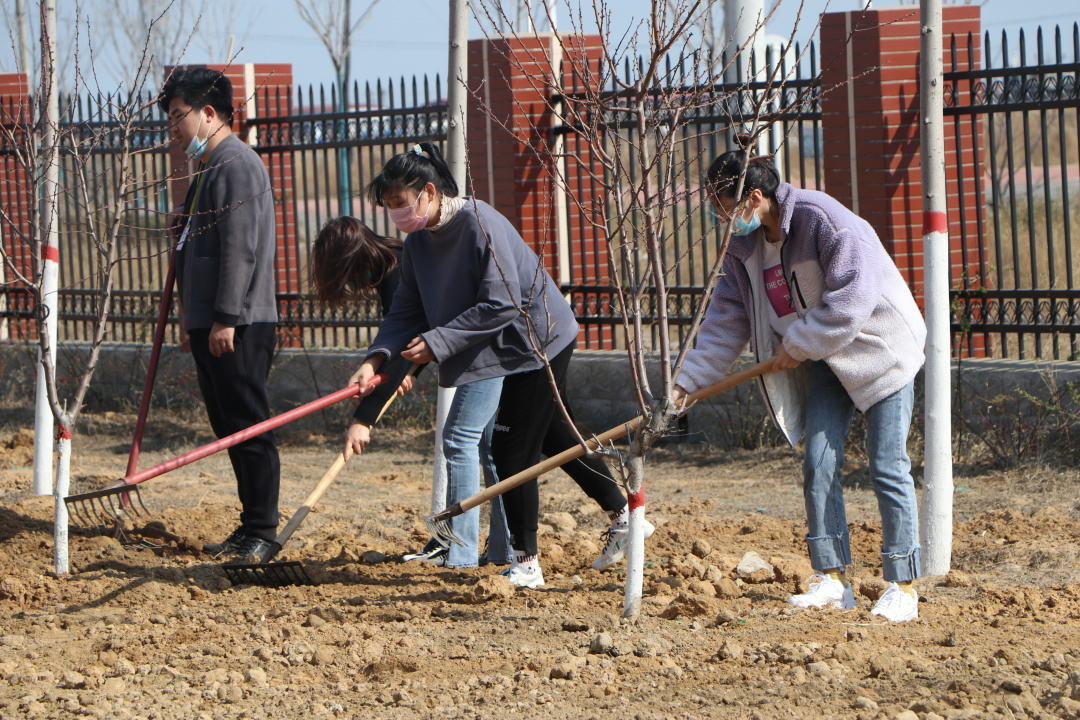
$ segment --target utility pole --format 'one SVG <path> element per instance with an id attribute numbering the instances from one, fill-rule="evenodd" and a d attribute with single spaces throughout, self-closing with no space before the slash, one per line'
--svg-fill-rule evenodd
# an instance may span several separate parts
<path id="1" fill-rule="evenodd" d="M 949 259 L 949 244 L 945 168 L 945 149 L 943 107 L 943 49 L 941 0 L 921 0 L 920 82 L 920 158 L 924 196 L 923 219 L 927 334 L 925 376 L 925 474 L 920 516 L 920 537 L 922 548 L 922 570 L 924 575 L 943 575 L 949 572 L 951 558 L 953 485 L 952 466 Z"/>
<path id="2" fill-rule="evenodd" d="M 465 194 L 467 181 L 465 140 L 466 136 L 466 117 L 467 83 L 468 0 L 450 0 L 448 77 L 448 135 L 446 156 L 449 167 L 461 194 Z"/>
<path id="3" fill-rule="evenodd" d="M 757 81 L 765 77 L 766 44 L 764 22 L 764 0 L 727 0 L 724 4 L 725 19 L 724 32 L 728 40 L 728 45 L 736 55 L 724 73 L 724 84 L 747 83 Z M 751 126 L 743 128 L 732 128 L 728 134 L 729 149 L 736 147 L 736 135 L 752 130 Z M 765 135 L 761 135 L 757 148 L 751 148 L 749 152 L 761 154 L 766 150 Z"/>

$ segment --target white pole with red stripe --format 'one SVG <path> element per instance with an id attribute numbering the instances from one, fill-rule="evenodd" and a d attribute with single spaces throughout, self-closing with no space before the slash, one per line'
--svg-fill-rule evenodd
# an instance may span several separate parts
<path id="1" fill-rule="evenodd" d="M 57 217 L 57 204 L 59 197 L 59 169 L 56 148 L 59 124 L 59 112 L 55 65 L 56 49 L 56 33 L 55 2 L 46 2 L 42 9 L 42 83 L 46 116 L 39 148 L 40 165 L 44 171 L 44 178 L 39 191 L 42 277 L 39 301 L 43 307 L 38 308 L 38 332 L 47 334 L 51 365 L 55 368 L 57 339 L 59 255 Z M 39 349 L 36 390 L 33 489 L 36 495 L 51 495 L 54 445 L 54 419 L 48 400 L 45 366 Z"/>
<path id="2" fill-rule="evenodd" d="M 951 560 L 953 484 L 952 466 L 949 239 L 946 190 L 943 106 L 943 49 L 941 0 L 920 0 L 921 31 L 920 55 L 921 151 L 922 184 L 924 193 L 924 217 L 925 309 L 927 328 L 925 379 L 925 471 L 920 516 L 920 535 L 923 575 L 943 575 L 949 572 Z"/>

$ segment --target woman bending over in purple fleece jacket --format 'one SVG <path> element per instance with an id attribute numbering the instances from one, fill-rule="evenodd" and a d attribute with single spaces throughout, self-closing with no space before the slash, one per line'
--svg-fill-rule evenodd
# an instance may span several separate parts
<path id="1" fill-rule="evenodd" d="M 913 405 L 913 381 L 924 360 L 925 324 L 908 287 L 871 226 L 826 193 L 798 189 L 781 181 L 768 158 L 750 159 L 741 196 L 735 197 L 745 155 L 734 150 L 716 158 L 707 172 L 709 198 L 720 219 L 733 225 L 729 249 L 694 350 L 688 354 L 675 388 L 675 400 L 726 375 L 748 341 L 757 360 L 773 356 L 772 372 L 761 379 L 762 392 L 773 418 L 792 446 L 804 437 L 803 486 L 808 523 L 807 544 L 814 575 L 808 583 L 808 591 L 788 599 L 796 607 L 856 608 L 856 600 L 844 572 L 851 559 L 841 480 L 845 441 L 855 409 L 864 413 L 870 470 L 882 520 L 882 571 L 888 587 L 871 612 L 893 622 L 918 618 L 917 596 L 912 581 L 920 575 L 917 506 L 906 446 Z"/>

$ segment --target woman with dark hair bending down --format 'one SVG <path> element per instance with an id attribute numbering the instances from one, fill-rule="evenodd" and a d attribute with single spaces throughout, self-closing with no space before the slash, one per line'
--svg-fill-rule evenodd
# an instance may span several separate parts
<path id="1" fill-rule="evenodd" d="M 918 617 L 917 595 L 912 583 L 920 574 L 917 509 L 906 444 L 913 406 L 913 380 L 924 361 L 925 326 L 909 288 L 871 226 L 830 196 L 781 183 L 770 160 L 733 151 L 719 156 L 708 169 L 707 186 L 712 207 L 733 229 L 722 276 L 713 293 L 696 347 L 687 357 L 674 394 L 677 403 L 687 393 L 715 382 L 727 373 L 748 341 L 758 361 L 773 355 L 772 373 L 763 377 L 761 385 L 775 421 L 793 446 L 804 435 L 803 486 L 808 523 L 807 544 L 814 575 L 808 583 L 808 591 L 788 599 L 796 607 L 855 608 L 856 600 L 844 572 L 851 559 L 841 482 L 845 439 L 856 408 L 864 414 L 870 470 L 882 518 L 882 572 L 889 585 L 871 612 L 891 621 L 907 621 Z M 741 193 L 737 190 L 745 161 L 748 165 Z"/>
<path id="2" fill-rule="evenodd" d="M 439 361 L 440 385 L 458 387 L 447 420 L 443 443 L 449 474 L 448 502 L 458 502 L 479 490 L 479 447 L 486 434 L 492 436 L 491 451 L 499 477 L 507 477 L 536 463 L 557 412 L 555 397 L 536 348 L 543 348 L 560 389 L 574 348 L 578 327 L 571 309 L 536 257 L 505 217 L 480 200 L 458 197 L 458 188 L 437 147 L 426 143 L 391 159 L 366 190 L 375 204 L 387 207 L 394 224 L 407 235 L 401 261 L 401 279 L 390 310 L 364 362 L 349 381 L 364 383 L 390 359 L 399 355 L 411 362 Z M 503 495 L 512 548 L 512 566 L 504 573 L 514 585 L 533 588 L 543 584 L 536 539 L 539 502 L 535 479 Z M 467 545 L 449 547 L 445 562 L 448 567 L 477 566 L 478 509 L 453 519 L 453 530 Z M 602 474 L 595 494 L 616 524 L 626 501 L 601 462 Z M 362 449 L 366 434 L 355 422 L 348 431 L 346 454 Z M 592 466 L 587 476 L 601 472 Z"/>
<path id="3" fill-rule="evenodd" d="M 379 236 L 358 219 L 346 215 L 329 221 L 318 234 L 312 248 L 310 282 L 318 302 L 327 307 L 338 307 L 351 302 L 378 300 L 383 317 L 388 314 L 400 274 L 400 260 L 403 243 L 399 239 Z M 370 439 L 370 430 L 387 401 L 395 392 L 400 396 L 412 389 L 415 376 L 423 369 L 420 365 L 410 374 L 413 364 L 399 356 L 381 369 L 388 379 L 376 388 L 358 404 L 354 416 L 357 426 L 357 453 L 366 447 Z"/>

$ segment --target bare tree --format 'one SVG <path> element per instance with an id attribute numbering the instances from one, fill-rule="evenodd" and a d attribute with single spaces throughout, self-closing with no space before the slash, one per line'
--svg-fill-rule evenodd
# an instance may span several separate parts
<path id="1" fill-rule="evenodd" d="M 344 112 L 349 109 L 348 92 L 351 69 L 351 48 L 356 35 L 370 18 L 379 0 L 370 0 L 367 7 L 357 20 L 353 21 L 352 0 L 294 0 L 301 19 L 312 28 L 327 50 L 335 73 L 335 110 Z M 343 214 L 352 214 L 352 180 L 349 172 L 348 149 L 342 146 L 337 152 L 338 211 Z M 345 136 L 348 125 L 345 120 L 338 120 L 338 135 Z"/>
<path id="2" fill-rule="evenodd" d="M 0 257 L 9 287 L 25 290 L 33 297 L 36 311 L 33 323 L 42 360 L 47 402 L 61 439 L 57 481 L 57 572 L 67 572 L 66 545 L 66 512 L 62 498 L 66 490 L 72 436 L 97 367 L 101 346 L 107 336 L 114 279 L 118 268 L 134 252 L 159 252 L 162 230 L 150 230 L 136 219 L 158 204 L 152 196 L 166 193 L 167 178 L 154 171 L 155 165 L 142 159 L 168 140 L 159 126 L 154 130 L 155 96 L 146 90 L 157 87 L 158 78 L 152 75 L 150 40 L 157 22 L 151 19 L 141 61 L 128 70 L 131 92 L 125 96 L 104 93 L 95 83 L 94 56 L 80 57 L 73 46 L 76 90 L 88 89 L 101 98 L 92 122 L 74 122 L 69 113 L 71 104 L 57 108 L 55 83 L 57 62 L 49 30 L 44 30 L 38 86 L 31 91 L 42 101 L 0 110 L 0 143 L 15 160 L 16 176 L 29 179 L 46 178 L 45 182 L 9 182 L 8 202 L 0 206 L 0 224 L 5 242 L 0 245 Z M 47 310 L 57 291 L 46 276 L 55 270 L 61 247 L 87 246 L 96 262 L 92 278 L 67 278 L 66 283 L 92 288 L 92 333 L 82 361 L 71 374 L 73 384 L 62 387 L 56 379 L 54 336 L 60 318 Z M 65 178 L 62 185 L 58 179 L 61 166 Z"/>
<path id="3" fill-rule="evenodd" d="M 672 240 L 687 227 L 688 215 L 676 216 L 675 209 L 691 198 L 706 199 L 699 178 L 691 173 L 700 158 L 688 157 L 686 147 L 695 147 L 693 117 L 701 115 L 727 116 L 729 128 L 738 122 L 750 145 L 769 129 L 768 107 L 776 106 L 786 80 L 777 64 L 763 79 L 768 89 L 756 90 L 722 84 L 726 67 L 712 62 L 707 51 L 687 52 L 685 37 L 706 20 L 712 4 L 703 0 L 657 1 L 637 27 L 615 36 L 605 0 L 594 0 L 589 19 L 580 11 L 569 19 L 573 33 L 557 39 L 548 74 L 518 68 L 541 96 L 562 98 L 552 111 L 575 139 L 571 149 L 525 139 L 531 151 L 543 158 L 558 193 L 562 192 L 606 248 L 610 281 L 622 322 L 633 393 L 642 416 L 629 425 L 634 436 L 626 451 L 609 446 L 603 450 L 620 474 L 631 499 L 631 535 L 623 615 L 634 617 L 639 613 L 642 587 L 644 458 L 681 412 L 671 398 L 675 380 L 693 343 L 726 253 L 731 228 L 722 231 L 705 286 L 695 300 L 691 325 L 681 341 L 672 334 L 668 287 L 684 257 Z M 500 3 L 480 1 L 478 5 L 488 28 L 511 24 Z M 572 38 L 584 35 L 587 29 L 603 38 L 602 58 L 590 60 Z M 651 387 L 647 352 L 658 352 L 660 388 Z M 696 245 L 717 240 L 716 229 L 710 228 L 697 234 Z M 505 125 L 495 113 L 488 111 L 488 118 L 522 140 L 522 133 Z M 552 19 L 554 0 L 536 0 L 543 13 Z M 573 94 L 561 86 L 567 72 L 578 79 Z M 538 329 L 533 345 L 543 357 L 543 329 Z M 731 48 L 726 61 L 730 66 L 743 50 Z M 629 56 L 637 70 L 626 76 L 624 61 Z M 474 101 L 483 106 L 483 92 L 474 90 Z M 584 184 L 590 190 L 580 195 L 573 189 Z M 528 137 L 546 137 L 538 127 Z M 762 32 L 766 18 L 758 20 L 757 31 Z M 712 125 L 705 132 L 728 129 Z M 596 446 L 580 438 L 583 448 Z"/>
<path id="4" fill-rule="evenodd" d="M 351 48 L 356 35 L 370 18 L 379 0 L 370 0 L 367 7 L 357 20 L 353 21 L 352 0 L 294 0 L 298 12 L 301 18 L 317 35 L 327 51 L 335 73 L 335 79 L 339 99 L 348 85 L 351 72 Z"/>
<path id="5" fill-rule="evenodd" d="M 145 59 L 150 77 L 156 82 L 163 77 L 164 67 L 178 64 L 192 45 L 206 53 L 200 60 L 227 64 L 234 61 L 238 38 L 241 45 L 253 22 L 252 8 L 240 3 L 212 3 L 208 0 L 83 0 L 82 19 L 93 31 L 85 35 L 104 44 L 95 54 L 103 60 L 103 68 L 117 78 L 128 78 L 130 70 Z"/>

